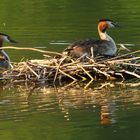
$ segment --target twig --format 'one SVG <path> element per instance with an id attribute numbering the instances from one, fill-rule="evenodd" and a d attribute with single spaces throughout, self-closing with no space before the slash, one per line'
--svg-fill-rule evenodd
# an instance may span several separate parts
<path id="1" fill-rule="evenodd" d="M 131 58 L 122 59 L 116 60 L 118 59 L 114 60 L 110 60 L 106 61 L 109 63 L 110 62 L 116 62 L 114 63 L 119 62 L 130 61 L 140 59 L 140 57 L 133 57 Z"/>
<path id="2" fill-rule="evenodd" d="M 39 79 L 40 77 L 27 63 L 25 63 L 26 67 Z"/>
<path id="3" fill-rule="evenodd" d="M 83 76 L 78 74 L 76 75 L 79 76 L 82 80 L 83 81 L 87 80 L 88 79 Z"/>
<path id="4" fill-rule="evenodd" d="M 61 77 L 65 76 L 64 80 L 65 79 L 72 79 L 75 84 L 78 79 L 82 81 L 86 80 L 90 78 L 91 79 L 89 83 L 87 84 L 86 84 L 85 88 L 89 87 L 90 84 L 99 77 L 100 78 L 105 78 L 109 80 L 116 79 L 119 75 L 124 80 L 125 80 L 125 76 L 129 76 L 131 75 L 140 79 L 140 74 L 139 76 L 140 68 L 140 56 L 134 57 L 130 54 L 140 53 L 140 50 L 137 51 L 129 53 L 119 56 L 113 57 L 115 58 L 105 59 L 104 57 L 98 58 L 101 60 L 97 61 L 94 61 L 94 59 L 88 58 L 89 62 L 81 62 L 72 58 L 68 56 L 64 56 L 65 55 L 61 54 L 62 56 L 61 58 L 53 58 L 52 55 L 49 59 L 37 60 L 32 60 L 25 62 L 21 62 L 13 66 L 15 67 L 10 71 L 6 71 L 6 73 L 2 75 L 6 77 L 11 77 L 12 81 L 19 80 L 39 82 L 42 80 L 51 81 L 55 83 L 57 79 L 58 81 Z M 48 53 L 55 55 L 60 55 L 54 52 L 47 51 L 41 50 L 34 48 L 25 48 L 11 47 L 9 48 L 13 49 L 28 50 L 38 51 L 42 53 Z M 136 69 L 132 73 L 132 68 L 133 70 Z M 5 47 L 8 49 L 9 47 Z"/>
<path id="5" fill-rule="evenodd" d="M 122 55 L 111 58 L 106 60 L 107 61 L 114 60 L 118 60 L 116 59 L 120 58 L 130 55 L 138 53 L 140 53 L 140 50 L 138 50 L 136 51 Z"/>
<path id="6" fill-rule="evenodd" d="M 42 53 L 54 55 L 65 56 L 61 53 L 55 52 L 42 50 L 40 49 L 32 48 L 22 47 L 18 48 L 20 47 L 7 46 L 6 46 L 4 47 L 0 47 L 3 49 L 10 49 L 23 50 L 27 50 L 36 51 Z"/>
<path id="7" fill-rule="evenodd" d="M 65 56 L 60 62 L 57 67 L 57 68 L 54 78 L 53 82 L 55 83 L 57 76 L 60 66 L 62 63 L 67 57 Z"/>
<path id="8" fill-rule="evenodd" d="M 77 79 L 68 74 L 63 71 L 59 69 L 60 72 L 70 78 L 74 81 L 77 81 Z"/>
<path id="9" fill-rule="evenodd" d="M 117 63 L 119 64 L 131 66 L 140 67 L 140 64 L 136 64 L 126 63 Z"/>
<path id="10" fill-rule="evenodd" d="M 120 48 L 124 48 L 122 49 L 129 51 L 129 52 L 131 51 L 127 48 L 126 48 L 124 44 L 116 44 L 122 47 Z"/>
<path id="11" fill-rule="evenodd" d="M 139 79 L 140 79 L 140 75 L 136 74 L 136 73 L 125 70 L 120 71 L 123 72 L 127 74 L 131 75 Z"/>
<path id="12" fill-rule="evenodd" d="M 75 80 L 71 82 L 65 86 L 63 87 L 66 88 L 67 88 L 73 85 L 74 84 L 76 84 L 76 80 Z"/>
<path id="13" fill-rule="evenodd" d="M 97 72 L 106 76 L 108 80 L 109 76 L 110 78 L 111 76 L 105 72 L 102 71 L 94 67 L 92 68 Z"/>
<path id="14" fill-rule="evenodd" d="M 93 80 L 91 79 L 84 87 L 84 89 L 86 89 L 92 84 Z"/>
<path id="15" fill-rule="evenodd" d="M 94 78 L 89 74 L 87 70 L 84 69 L 81 65 L 77 64 L 77 66 L 78 66 L 89 76 L 91 80 L 94 80 Z"/>

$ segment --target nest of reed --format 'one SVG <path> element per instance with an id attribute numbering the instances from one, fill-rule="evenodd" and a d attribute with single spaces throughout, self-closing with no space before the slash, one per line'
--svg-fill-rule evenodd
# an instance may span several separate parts
<path id="1" fill-rule="evenodd" d="M 132 78 L 134 77 L 140 79 L 140 57 L 136 54 L 140 53 L 140 50 L 137 51 L 121 55 L 111 58 L 98 57 L 93 59 L 89 58 L 87 62 L 82 62 L 78 59 L 74 59 L 67 56 L 63 56 L 62 54 L 56 53 L 58 54 L 62 56 L 57 58 L 56 58 L 51 55 L 55 53 L 56 52 L 49 52 L 49 56 L 47 55 L 44 59 L 38 60 L 31 60 L 24 62 L 15 63 L 12 70 L 4 71 L 1 75 L 1 79 L 11 81 L 12 83 L 29 82 L 42 82 L 46 84 L 53 84 L 66 82 L 89 81 L 91 82 L 99 80 L 113 80 L 118 79 L 125 80 L 128 78 Z M 43 53 L 45 53 L 44 50 Z"/>

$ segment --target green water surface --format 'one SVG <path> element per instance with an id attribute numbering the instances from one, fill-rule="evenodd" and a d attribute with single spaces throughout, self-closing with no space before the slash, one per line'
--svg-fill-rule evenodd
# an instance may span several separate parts
<path id="1" fill-rule="evenodd" d="M 104 83 L 97 85 L 94 83 L 87 89 L 78 84 L 75 86 L 55 88 L 44 85 L 41 86 L 29 85 L 28 84 L 15 86 L 11 85 L 0 84 L 0 139 L 5 140 L 78 140 L 76 139 L 87 140 L 119 140 L 123 139 L 132 140 L 140 140 L 140 102 L 139 81 L 134 80 L 125 84 L 117 83 L 106 83 L 107 86 L 103 86 Z M 109 18 L 119 23 L 121 27 L 117 29 L 110 29 L 108 32 L 114 39 L 118 43 L 122 43 L 135 44 L 135 46 L 127 46 L 131 50 L 136 50 L 140 48 L 140 0 L 57 0 L 6 0 L 0 0 L 0 32 L 6 33 L 19 42 L 18 44 L 11 44 L 5 43 L 4 46 L 31 47 L 43 48 L 44 50 L 48 50 L 61 52 L 67 45 L 66 44 L 80 39 L 91 38 L 98 38 L 97 25 L 99 18 Z M 11 50 L 6 50 L 13 62 L 17 62 L 23 59 L 39 59 L 44 57 L 41 53 L 31 51 Z"/>

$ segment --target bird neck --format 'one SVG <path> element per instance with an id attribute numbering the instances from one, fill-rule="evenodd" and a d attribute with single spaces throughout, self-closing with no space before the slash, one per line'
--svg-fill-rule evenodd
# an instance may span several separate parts
<path id="1" fill-rule="evenodd" d="M 117 50 L 116 47 L 117 49 L 115 41 L 105 32 L 103 32 L 98 29 L 98 32 L 101 40 L 105 40 L 110 42 L 112 45 L 112 46 L 115 50 L 116 51 Z"/>
<path id="2" fill-rule="evenodd" d="M 98 26 L 98 32 L 101 40 L 105 40 L 109 42 L 108 45 L 109 48 L 110 46 L 109 52 L 106 53 L 110 55 L 110 54 L 112 55 L 116 54 L 117 48 L 115 42 L 106 32 L 107 26 L 104 26 L 100 23 Z"/>
<path id="3" fill-rule="evenodd" d="M 102 32 L 98 27 L 98 32 L 101 40 L 105 40 L 109 41 L 110 37 L 111 38 L 106 32 Z"/>
<path id="4" fill-rule="evenodd" d="M 103 32 L 98 29 L 98 32 L 101 40 L 111 41 L 111 42 L 115 44 L 114 40 L 105 32 Z"/>

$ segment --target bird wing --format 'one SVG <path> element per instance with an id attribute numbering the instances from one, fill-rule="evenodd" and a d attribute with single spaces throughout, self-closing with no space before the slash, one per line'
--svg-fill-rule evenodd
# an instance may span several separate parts
<path id="1" fill-rule="evenodd" d="M 70 51 L 79 47 L 83 48 L 84 50 L 85 46 L 87 48 L 92 47 L 96 47 L 96 45 L 101 41 L 99 40 L 90 39 L 86 39 L 84 40 L 80 40 L 73 43 L 68 46 L 64 51 Z"/>

